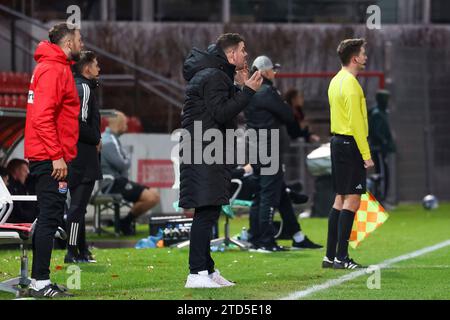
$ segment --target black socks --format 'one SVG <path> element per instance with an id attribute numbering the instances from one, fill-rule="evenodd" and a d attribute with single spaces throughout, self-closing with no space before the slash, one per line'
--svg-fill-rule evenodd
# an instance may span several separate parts
<path id="1" fill-rule="evenodd" d="M 327 246 L 326 255 L 329 260 L 333 261 L 335 257 L 338 239 L 338 225 L 340 213 L 340 211 L 334 208 L 331 208 L 329 215 L 328 224 L 328 229 Z"/>
<path id="2" fill-rule="evenodd" d="M 130 211 L 127 216 L 122 219 L 123 222 L 127 224 L 131 224 L 134 220 L 134 217 Z"/>
<path id="3" fill-rule="evenodd" d="M 336 258 L 341 261 L 348 257 L 348 246 L 354 219 L 355 212 L 348 210 L 343 209 L 339 215 L 338 230 L 338 242 Z"/>

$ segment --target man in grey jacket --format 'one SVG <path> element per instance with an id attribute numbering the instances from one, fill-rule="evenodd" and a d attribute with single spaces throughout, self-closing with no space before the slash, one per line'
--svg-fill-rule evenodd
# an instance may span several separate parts
<path id="1" fill-rule="evenodd" d="M 109 175 L 114 177 L 114 183 L 111 189 L 110 193 L 120 193 L 125 201 L 133 202 L 133 206 L 127 216 L 120 221 L 121 232 L 125 235 L 129 235 L 134 234 L 133 221 L 139 216 L 143 214 L 160 202 L 159 192 L 154 188 L 148 188 L 132 181 L 128 180 L 128 171 L 131 165 L 131 161 L 130 156 L 127 151 L 122 148 L 119 138 L 119 136 L 127 131 L 127 118 L 122 112 L 118 112 L 117 116 L 109 119 L 109 124 L 102 136 L 102 144 L 103 142 L 101 163 L 103 175 Z"/>

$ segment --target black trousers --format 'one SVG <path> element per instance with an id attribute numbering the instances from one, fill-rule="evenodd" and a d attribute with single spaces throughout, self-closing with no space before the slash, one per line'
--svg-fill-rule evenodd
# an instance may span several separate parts
<path id="1" fill-rule="evenodd" d="M 30 163 L 30 172 L 36 179 L 36 193 L 38 202 L 39 212 L 38 218 L 33 236 L 33 250 L 32 273 L 32 278 L 38 280 L 46 280 L 50 279 L 50 263 L 54 237 L 57 230 L 58 226 L 62 224 L 67 193 L 67 181 L 56 181 L 51 175 L 53 169 L 51 161 L 43 161 L 41 162 L 34 162 Z"/>
<path id="2" fill-rule="evenodd" d="M 282 185 L 281 190 L 280 202 L 278 208 L 278 210 L 283 221 L 283 232 L 289 235 L 292 236 L 298 232 L 301 231 L 301 227 L 295 214 L 291 199 L 290 199 L 289 195 L 286 190 L 286 185 L 283 181 Z"/>
<path id="3" fill-rule="evenodd" d="M 85 231 L 85 216 L 88 203 L 94 187 L 95 181 L 83 181 L 83 182 L 74 187 L 70 187 L 70 194 L 71 198 L 70 205 L 67 215 L 68 242 L 68 246 L 73 248 L 76 247 L 80 253 L 87 249 Z"/>
<path id="4" fill-rule="evenodd" d="M 195 274 L 201 271 L 208 270 L 209 274 L 214 272 L 214 262 L 210 253 L 210 245 L 213 227 L 217 222 L 219 218 L 221 210 L 221 206 L 206 206 L 197 208 L 196 207 L 190 233 L 190 240 L 189 263 L 190 273 Z"/>
<path id="5" fill-rule="evenodd" d="M 258 190 L 256 191 L 250 212 L 250 220 L 249 241 L 256 246 L 262 246 L 266 247 L 275 245 L 275 229 L 273 223 L 273 218 L 275 210 L 280 204 L 281 191 L 283 183 L 283 174 L 280 169 L 275 175 L 262 175 L 256 174 L 255 177 L 258 183 Z"/>
<path id="6" fill-rule="evenodd" d="M 389 175 L 389 170 L 387 158 L 387 154 L 383 153 L 379 151 L 372 151 L 375 168 L 375 172 L 380 175 L 381 178 L 377 189 L 377 194 L 373 195 L 380 201 L 384 201 L 386 198 L 388 193 L 389 181 L 390 176 Z"/>

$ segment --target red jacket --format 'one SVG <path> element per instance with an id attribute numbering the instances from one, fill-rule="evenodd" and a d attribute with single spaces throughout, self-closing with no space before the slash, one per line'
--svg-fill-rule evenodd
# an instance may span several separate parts
<path id="1" fill-rule="evenodd" d="M 71 69 L 71 63 L 60 47 L 47 41 L 42 41 L 37 47 L 34 57 L 37 63 L 32 76 L 28 97 L 25 133 L 25 157 L 30 161 L 56 160 L 62 158 L 68 163 L 76 157 L 79 131 L 78 117 L 80 110 L 80 102 Z"/>

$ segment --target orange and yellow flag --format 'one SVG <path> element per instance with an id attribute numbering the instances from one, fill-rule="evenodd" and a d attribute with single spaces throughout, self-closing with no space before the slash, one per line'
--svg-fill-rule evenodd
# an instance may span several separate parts
<path id="1" fill-rule="evenodd" d="M 361 196 L 361 202 L 360 207 L 355 216 L 355 217 L 349 241 L 350 246 L 355 249 L 368 235 L 374 231 L 380 226 L 388 219 L 389 215 L 381 205 L 370 192 L 367 192 Z"/>

